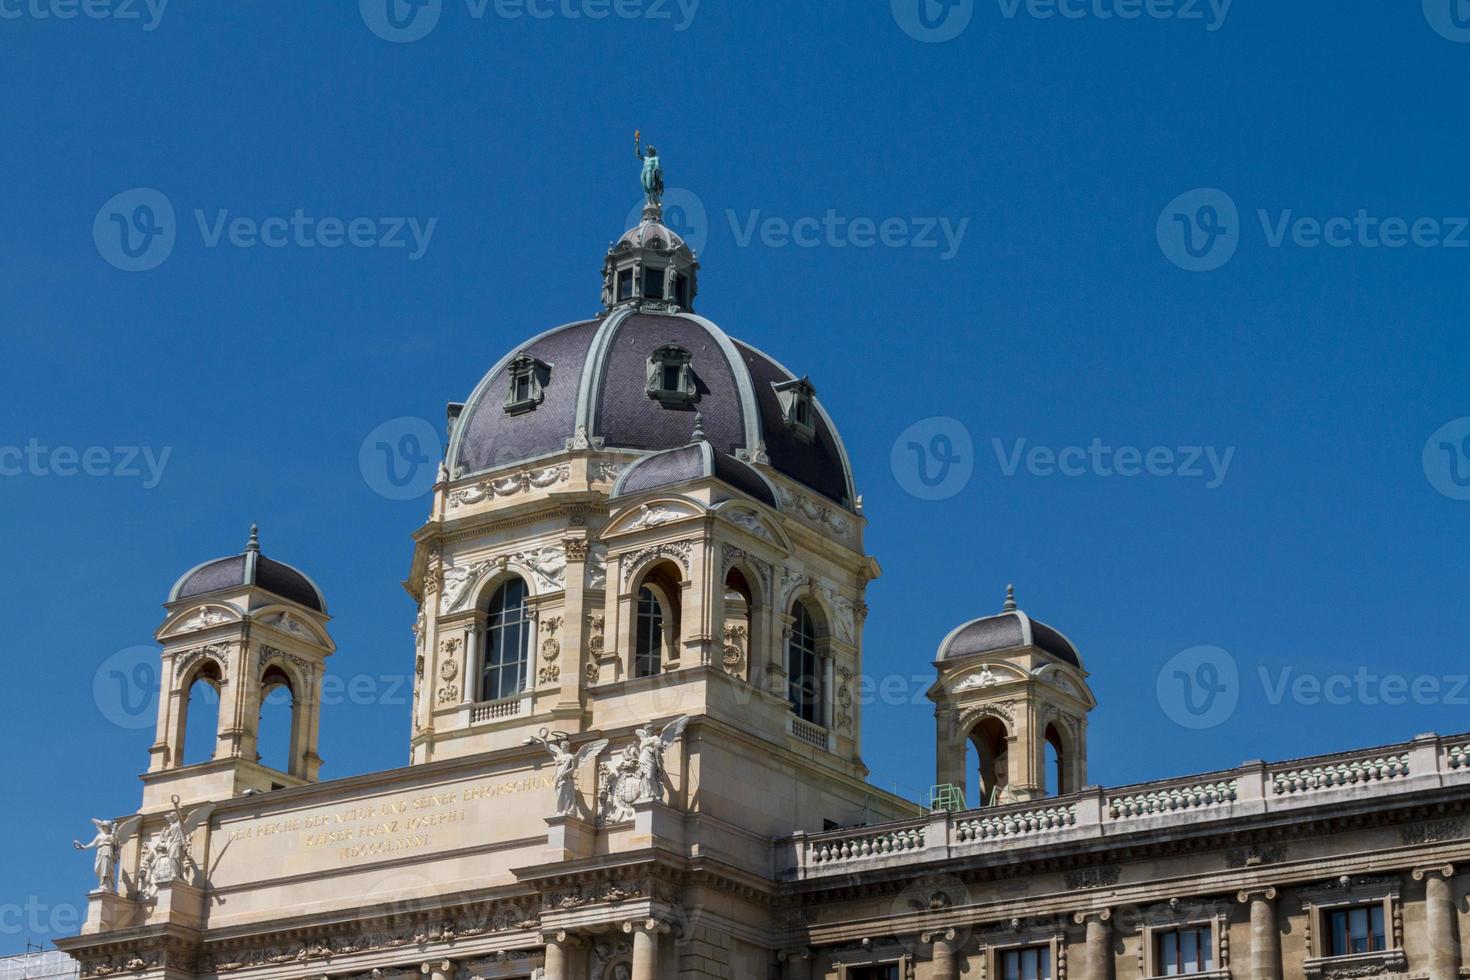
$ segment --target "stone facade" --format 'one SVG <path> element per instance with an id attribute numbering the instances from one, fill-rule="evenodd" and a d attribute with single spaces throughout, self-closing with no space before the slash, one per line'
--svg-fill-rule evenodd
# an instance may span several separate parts
<path id="1" fill-rule="evenodd" d="M 1061 634 L 1008 605 L 951 633 L 935 662 L 937 780 L 990 805 L 929 811 L 868 784 L 858 697 L 866 587 L 880 572 L 863 547 L 864 518 L 840 440 L 809 383 L 692 314 L 694 256 L 660 222 L 652 198 L 632 251 L 623 243 L 608 254 L 604 315 L 539 337 L 507 355 L 465 405 L 450 405 L 451 446 L 404 583 L 419 607 L 408 652 L 415 674 L 409 766 L 324 783 L 317 751 L 321 678 L 334 651 L 324 599 L 299 571 L 263 557 L 254 534 L 245 554 L 204 564 L 179 580 L 159 631 L 165 688 L 141 806 L 123 819 L 98 822 L 96 881 L 83 934 L 58 944 L 78 960 L 82 980 L 375 980 L 413 975 L 432 980 L 726 978 L 1141 980 L 1182 972 L 1261 980 L 1460 979 L 1467 885 L 1454 869 L 1467 850 L 1470 737 L 1423 736 L 1401 745 L 1110 789 L 1086 785 L 1086 716 L 1096 706 L 1080 656 Z M 277 686 L 294 696 L 290 761 L 278 772 L 255 758 L 260 697 Z M 182 761 L 190 684 L 215 685 L 222 703 L 214 758 L 193 766 Z M 657 266 L 669 284 L 645 304 L 646 269 Z M 618 284 L 624 263 L 638 274 L 628 296 Z M 966 772 L 966 745 L 978 751 L 978 771 Z"/>

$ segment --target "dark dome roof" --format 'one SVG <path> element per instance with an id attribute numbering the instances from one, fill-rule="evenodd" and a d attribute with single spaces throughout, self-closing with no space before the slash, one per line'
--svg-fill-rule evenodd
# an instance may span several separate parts
<path id="1" fill-rule="evenodd" d="M 326 613 L 326 602 L 320 590 L 310 578 L 296 568 L 260 554 L 256 527 L 252 527 L 250 543 L 242 554 L 213 560 L 200 564 L 186 573 L 175 583 L 168 596 L 169 603 L 222 590 L 251 585 L 318 612 Z"/>
<path id="2" fill-rule="evenodd" d="M 448 456 L 455 479 L 508 465 L 527 462 L 566 450 L 568 442 L 581 434 L 610 448 L 652 453 L 689 446 L 695 412 L 702 415 L 706 438 L 717 455 L 757 463 L 767 458 L 773 470 L 850 509 L 855 497 L 849 464 L 840 436 L 819 401 L 814 403 L 814 432 L 808 440 L 788 425 L 776 385 L 796 381 L 797 377 L 757 349 L 728 337 L 716 324 L 691 313 L 668 314 L 620 308 L 596 319 L 563 326 L 539 335 L 506 355 L 480 382 L 455 423 Z M 699 397 L 692 405 L 669 405 L 648 396 L 648 360 L 656 350 L 672 342 L 687 350 Z M 532 411 L 507 411 L 512 360 L 525 353 L 543 364 L 541 399 Z"/>
<path id="3" fill-rule="evenodd" d="M 1008 650 L 1031 645 L 1071 666 L 1082 669 L 1081 659 L 1074 645 L 1063 634 L 1046 624 L 1033 619 L 1014 606 L 1014 597 L 1012 592 L 1007 598 L 1007 608 L 998 614 L 973 620 L 953 630 L 940 645 L 937 659 L 941 661 L 958 659 L 974 655 Z"/>
<path id="4" fill-rule="evenodd" d="M 772 507 L 776 506 L 775 493 L 770 483 L 754 467 L 731 456 L 714 451 L 710 443 L 702 439 L 687 446 L 650 455 L 639 460 L 626 469 L 615 484 L 611 496 L 616 498 L 664 487 L 670 487 L 708 477 L 717 478 L 749 496 Z"/>

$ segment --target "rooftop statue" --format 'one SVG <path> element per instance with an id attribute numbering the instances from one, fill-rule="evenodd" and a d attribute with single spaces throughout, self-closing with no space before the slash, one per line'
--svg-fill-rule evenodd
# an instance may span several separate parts
<path id="1" fill-rule="evenodd" d="M 644 152 L 641 146 L 641 131 L 635 131 L 635 154 L 642 162 L 641 181 L 642 187 L 647 197 L 647 206 L 651 208 L 660 208 L 664 189 L 663 168 L 656 148 L 650 144 Z"/>

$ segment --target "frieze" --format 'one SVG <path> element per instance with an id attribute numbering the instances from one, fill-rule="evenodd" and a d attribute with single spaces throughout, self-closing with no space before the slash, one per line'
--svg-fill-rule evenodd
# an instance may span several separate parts
<path id="1" fill-rule="evenodd" d="M 196 663 L 201 659 L 209 658 L 216 661 L 220 666 L 222 675 L 228 671 L 230 644 L 225 643 L 203 645 L 184 652 L 176 657 L 175 677 L 182 676 Z"/>
<path id="2" fill-rule="evenodd" d="M 546 489 L 567 481 L 570 475 L 570 464 L 564 463 L 556 466 L 529 470 L 505 477 L 484 480 L 470 487 L 452 491 L 449 496 L 449 506 L 451 510 L 484 502 L 488 500 L 514 496 L 537 489 Z"/>
<path id="3" fill-rule="evenodd" d="M 1109 887 L 1117 884 L 1121 876 L 1121 867 L 1116 865 L 1068 871 L 1064 876 L 1066 887 L 1070 890 L 1078 890 L 1102 887 Z"/>
<path id="4" fill-rule="evenodd" d="M 1255 845 L 1226 851 L 1225 858 L 1227 866 L 1233 869 L 1239 869 L 1279 863 L 1285 861 L 1290 850 L 1286 844 L 1274 844 L 1272 845 Z"/>
<path id="5" fill-rule="evenodd" d="M 1440 842 L 1462 838 L 1465 833 L 1465 821 L 1461 817 L 1402 827 L 1398 830 L 1402 845 L 1415 845 Z"/>

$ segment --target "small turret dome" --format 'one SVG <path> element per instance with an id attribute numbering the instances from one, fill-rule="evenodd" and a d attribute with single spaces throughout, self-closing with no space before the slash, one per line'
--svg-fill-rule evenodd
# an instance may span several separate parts
<path id="1" fill-rule="evenodd" d="M 244 586 L 253 586 L 312 610 L 325 614 L 327 610 L 323 594 L 313 581 L 296 567 L 269 558 L 260 553 L 258 527 L 252 525 L 249 542 L 241 554 L 207 561 L 191 569 L 178 579 L 170 591 L 168 598 L 169 603 Z"/>
<path id="2" fill-rule="evenodd" d="M 1016 607 L 1013 587 L 1008 587 L 1006 605 L 1000 613 L 970 621 L 953 630 L 940 645 L 937 660 L 944 661 L 1032 646 L 1073 667 L 1082 669 L 1081 659 L 1074 645 L 1061 632 L 1042 622 L 1033 619 Z"/>

